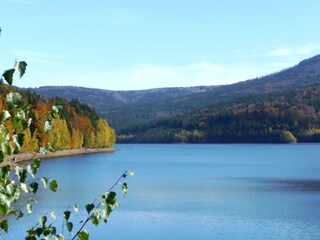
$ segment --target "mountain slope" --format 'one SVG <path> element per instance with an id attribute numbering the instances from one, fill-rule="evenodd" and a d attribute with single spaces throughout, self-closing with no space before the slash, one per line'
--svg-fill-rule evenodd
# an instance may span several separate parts
<path id="1" fill-rule="evenodd" d="M 210 86 L 202 86 L 186 88 L 163 88 L 146 90 L 126 91 L 115 91 L 100 89 L 86 88 L 82 87 L 66 86 L 43 86 L 45 87 L 33 88 L 27 88 L 31 91 L 36 92 L 42 96 L 49 98 L 60 97 L 65 99 L 70 100 L 77 98 L 82 102 L 87 104 L 98 109 L 102 112 L 107 112 L 111 109 L 118 108 L 133 104 L 143 104 L 148 103 L 155 102 L 159 100 L 165 100 L 177 97 L 189 95 L 195 93 L 201 92 L 205 92 L 216 87 Z"/>
<path id="2" fill-rule="evenodd" d="M 276 92 L 294 89 L 320 82 L 320 55 L 304 61 L 291 68 L 264 77 L 228 85 L 220 86 L 210 89 L 209 91 L 182 96 L 166 100 L 161 100 L 152 103 L 138 104 L 112 109 L 104 115 L 108 118 L 110 122 L 120 134 L 128 128 L 140 125 L 152 120 L 158 119 L 162 117 L 166 117 L 195 110 L 212 104 L 239 98 L 240 97 L 265 93 Z"/>
<path id="3" fill-rule="evenodd" d="M 279 92 L 299 88 L 320 82 L 320 55 L 303 61 L 297 65 L 286 70 L 263 77 L 233 84 L 213 87 L 176 88 L 156 89 L 137 91 L 114 91 L 69 87 L 48 87 L 31 89 L 44 96 L 60 96 L 68 98 L 77 98 L 95 108 L 97 112 L 108 120 L 118 133 L 126 132 L 127 129 L 144 124 L 150 121 L 192 111 L 213 104 L 231 100 L 250 95 L 274 92 Z"/>
<path id="4" fill-rule="evenodd" d="M 146 124 L 129 129 L 117 139 L 121 142 L 131 142 L 164 143 L 173 142 L 214 143 L 223 143 L 266 142 L 273 143 L 297 141 L 302 142 L 320 142 L 320 84 L 315 84 L 295 90 L 244 97 L 226 102 L 222 103 L 218 103 L 196 111 L 178 115 L 160 120 L 150 122 Z"/>

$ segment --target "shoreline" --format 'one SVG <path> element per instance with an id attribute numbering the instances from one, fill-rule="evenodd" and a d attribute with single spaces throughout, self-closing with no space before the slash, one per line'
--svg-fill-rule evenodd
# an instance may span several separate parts
<path id="1" fill-rule="evenodd" d="M 118 151 L 114 148 L 110 147 L 108 148 L 87 148 L 63 150 L 52 152 L 48 152 L 47 154 L 41 153 L 33 154 L 35 153 L 26 153 L 14 154 L 10 156 L 10 159 L 14 159 L 14 162 L 22 162 L 31 160 L 33 158 L 45 159 L 48 158 L 54 158 L 70 156 L 87 154 L 102 153 L 113 152 Z"/>

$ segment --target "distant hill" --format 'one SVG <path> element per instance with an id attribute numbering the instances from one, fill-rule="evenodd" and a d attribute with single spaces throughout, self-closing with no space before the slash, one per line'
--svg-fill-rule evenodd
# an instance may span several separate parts
<path id="1" fill-rule="evenodd" d="M 192 112 L 177 115 L 154 121 L 128 129 L 119 136 L 118 141 L 122 142 L 137 143 L 173 143 L 177 142 L 198 143 L 271 143 L 304 142 L 320 142 L 320 84 L 314 84 L 294 90 L 249 96 L 236 99 L 221 103 L 217 103 Z"/>
<path id="2" fill-rule="evenodd" d="M 115 91 L 100 89 L 89 88 L 70 86 L 43 86 L 45 87 L 33 88 L 26 89 L 35 92 L 44 97 L 49 98 L 60 97 L 65 99 L 70 100 L 78 98 L 82 102 L 87 104 L 100 110 L 100 113 L 107 112 L 112 109 L 116 108 L 120 108 L 128 105 L 137 104 L 143 104 L 166 100 L 174 98 L 188 95 L 201 92 L 206 92 L 216 87 L 213 86 L 200 86 L 196 87 L 174 88 L 164 88 L 145 90 L 121 91 Z"/>
<path id="3" fill-rule="evenodd" d="M 29 90 L 35 91 L 39 94 L 46 97 L 60 96 L 67 99 L 78 98 L 81 102 L 86 103 L 95 108 L 98 113 L 109 121 L 111 125 L 120 134 L 127 132 L 128 129 L 153 121 L 188 112 L 203 108 L 207 106 L 232 100 L 247 96 L 292 90 L 315 84 L 320 82 L 320 55 L 303 61 L 297 65 L 288 69 L 262 77 L 229 85 L 217 86 L 207 86 L 188 88 L 172 88 L 156 89 L 136 91 L 114 91 L 73 87 L 43 87 Z"/>

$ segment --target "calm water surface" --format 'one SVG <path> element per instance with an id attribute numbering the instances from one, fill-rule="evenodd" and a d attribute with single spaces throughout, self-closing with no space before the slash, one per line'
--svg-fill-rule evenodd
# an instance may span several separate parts
<path id="1" fill-rule="evenodd" d="M 135 170 L 135 176 L 127 179 L 129 186 L 129 192 L 126 198 L 118 198 L 121 206 L 114 211 L 107 225 L 102 224 L 98 228 L 91 226 L 87 227 L 91 234 L 91 239 L 131 240 L 136 239 L 160 240 L 181 239 L 314 239 L 320 239 L 320 145 L 215 145 L 184 145 L 117 145 L 118 152 L 112 153 L 68 157 L 43 161 L 40 175 L 59 179 L 60 189 L 56 194 L 40 193 L 38 200 L 42 203 L 35 207 L 35 215 L 48 213 L 53 209 L 58 213 L 64 212 L 67 206 L 76 203 L 82 206 L 104 192 L 126 169 Z M 14 226 L 14 233 L 0 238 L 12 240 L 23 239 L 25 227 L 37 224 L 33 219 L 26 218 L 24 222 Z"/>

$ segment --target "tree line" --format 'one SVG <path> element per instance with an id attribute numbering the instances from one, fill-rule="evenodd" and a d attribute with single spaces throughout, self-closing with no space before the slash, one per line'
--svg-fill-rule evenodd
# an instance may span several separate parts
<path id="1" fill-rule="evenodd" d="M 146 142 L 163 143 L 167 142 L 171 143 L 176 142 L 203 143 L 270 143 L 293 142 L 320 142 L 320 84 L 310 85 L 297 90 L 259 95 L 254 95 L 209 106 L 196 111 L 165 118 L 127 129 L 119 132 L 118 142 Z"/>

